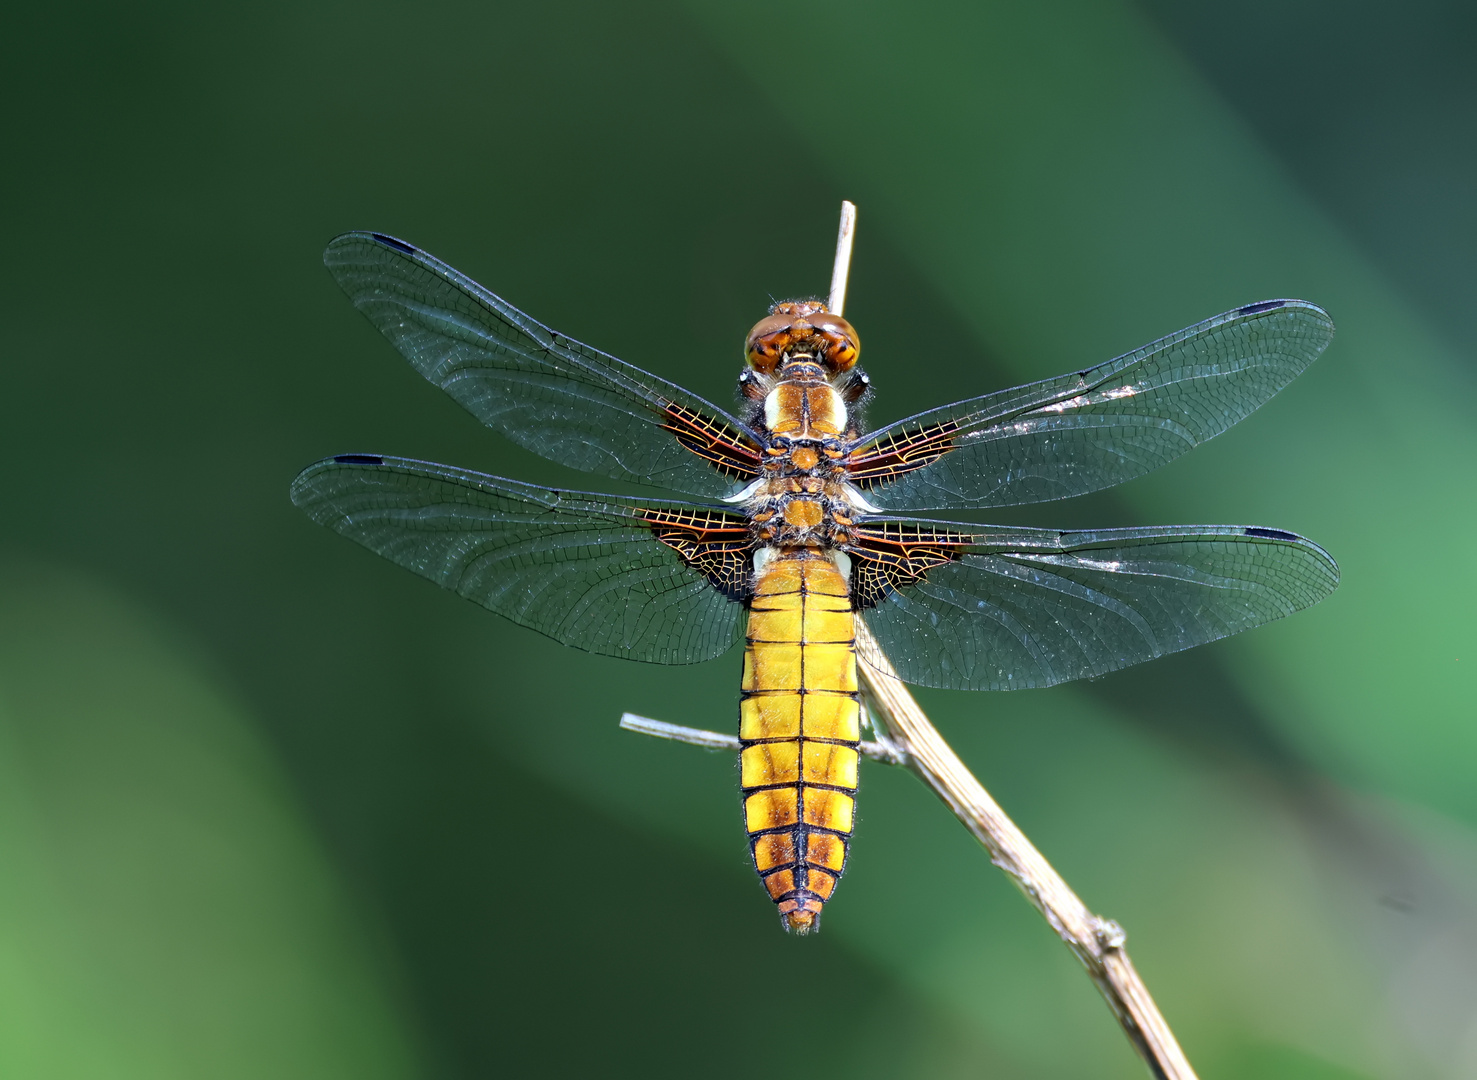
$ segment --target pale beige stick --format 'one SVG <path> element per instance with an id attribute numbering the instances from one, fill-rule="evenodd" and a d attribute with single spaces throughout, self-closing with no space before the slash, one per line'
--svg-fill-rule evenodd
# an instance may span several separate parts
<path id="1" fill-rule="evenodd" d="M 1093 915 L 972 775 L 927 718 L 870 633 L 862 619 L 856 620 L 860 676 L 875 719 L 885 724 L 907 765 L 929 786 L 989 852 L 993 863 L 1009 876 L 1083 964 L 1129 1038 L 1155 1076 L 1169 1080 L 1194 1080 L 1195 1074 L 1133 966 L 1124 947 L 1125 935 L 1116 923 Z"/>
<path id="2" fill-rule="evenodd" d="M 737 754 L 741 749 L 740 739 L 735 736 L 661 721 L 626 712 L 621 717 L 619 725 L 622 729 L 659 738 L 686 743 L 710 750 L 722 750 Z M 905 764 L 904 759 L 896 746 L 884 737 L 876 741 L 863 741 L 857 746 L 862 755 L 886 764 Z"/>
<path id="3" fill-rule="evenodd" d="M 856 207 L 853 203 L 843 200 L 842 204 L 833 273 L 828 302 L 829 311 L 840 316 L 845 301 L 856 221 Z"/>

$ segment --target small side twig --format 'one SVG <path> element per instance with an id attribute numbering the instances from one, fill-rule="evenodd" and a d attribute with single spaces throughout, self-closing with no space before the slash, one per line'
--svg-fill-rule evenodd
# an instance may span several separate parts
<path id="1" fill-rule="evenodd" d="M 862 751 L 877 760 L 907 766 L 927 784 L 989 853 L 993 864 L 1004 871 L 1079 959 L 1138 1053 L 1158 1080 L 1196 1080 L 1195 1074 L 1129 958 L 1122 927 L 1091 912 L 964 765 L 919 706 L 860 617 L 855 624 L 861 685 L 874 722 L 875 743 L 862 743 Z M 621 727 L 709 748 L 739 750 L 736 737 L 636 717 L 625 713 Z M 833 314 L 842 315 L 856 218 L 856 206 L 844 201 L 828 308 Z"/>
<path id="2" fill-rule="evenodd" d="M 619 725 L 622 729 L 659 738 L 681 742 L 711 750 L 722 750 L 737 754 L 742 746 L 738 737 L 708 730 L 690 727 L 653 719 L 628 712 L 622 715 Z M 881 732 L 877 741 L 862 741 L 858 749 L 862 755 L 885 764 L 906 764 L 905 754 Z"/>

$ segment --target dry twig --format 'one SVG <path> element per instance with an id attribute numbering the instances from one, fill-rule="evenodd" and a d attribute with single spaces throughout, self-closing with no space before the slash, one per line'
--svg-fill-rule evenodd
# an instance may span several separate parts
<path id="1" fill-rule="evenodd" d="M 1158 1080 L 1196 1080 L 1193 1070 L 1128 957 L 1122 927 L 1091 912 L 973 776 L 928 719 L 860 618 L 855 621 L 861 679 L 878 742 L 863 744 L 863 752 L 877 760 L 908 766 L 929 786 L 988 851 L 994 864 L 1006 873 L 1081 962 L 1141 1057 Z M 738 740 L 732 736 L 648 720 L 626 713 L 620 725 L 628 729 L 710 748 L 738 750 Z M 828 308 L 840 315 L 844 304 L 856 214 L 855 205 L 844 201 Z"/>
<path id="2" fill-rule="evenodd" d="M 1008 875 L 1080 960 L 1134 1046 L 1155 1076 L 1167 1080 L 1194 1080 L 1195 1074 L 1128 957 L 1122 927 L 1091 912 L 968 770 L 928 719 L 859 618 L 856 624 L 861 678 L 874 718 L 885 724 L 909 766 L 939 797 L 989 852 L 993 863 Z"/>

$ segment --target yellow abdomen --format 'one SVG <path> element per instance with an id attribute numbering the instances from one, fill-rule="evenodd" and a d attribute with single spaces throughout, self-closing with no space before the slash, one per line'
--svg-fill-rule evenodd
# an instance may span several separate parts
<path id="1" fill-rule="evenodd" d="M 781 552 L 758 573 L 752 602 L 743 672 L 740 737 L 745 814 L 755 865 L 788 928 L 804 934 L 817 927 L 819 914 L 842 871 L 853 826 L 860 732 L 853 620 L 847 582 L 830 557 L 819 550 L 801 549 Z"/>

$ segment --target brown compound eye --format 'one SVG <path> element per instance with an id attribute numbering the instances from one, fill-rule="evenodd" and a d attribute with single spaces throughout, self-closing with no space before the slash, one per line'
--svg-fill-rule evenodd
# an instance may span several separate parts
<path id="1" fill-rule="evenodd" d="M 809 316 L 809 321 L 814 327 L 814 333 L 824 341 L 823 357 L 828 367 L 837 373 L 849 370 L 857 361 L 859 354 L 859 337 L 849 322 L 839 316 L 828 313 L 818 313 Z"/>
<path id="2" fill-rule="evenodd" d="M 791 326 L 794 321 L 794 314 L 776 312 L 757 322 L 746 339 L 745 351 L 749 364 L 754 370 L 764 374 L 772 374 L 780 361 L 785 350 L 792 342 Z"/>

